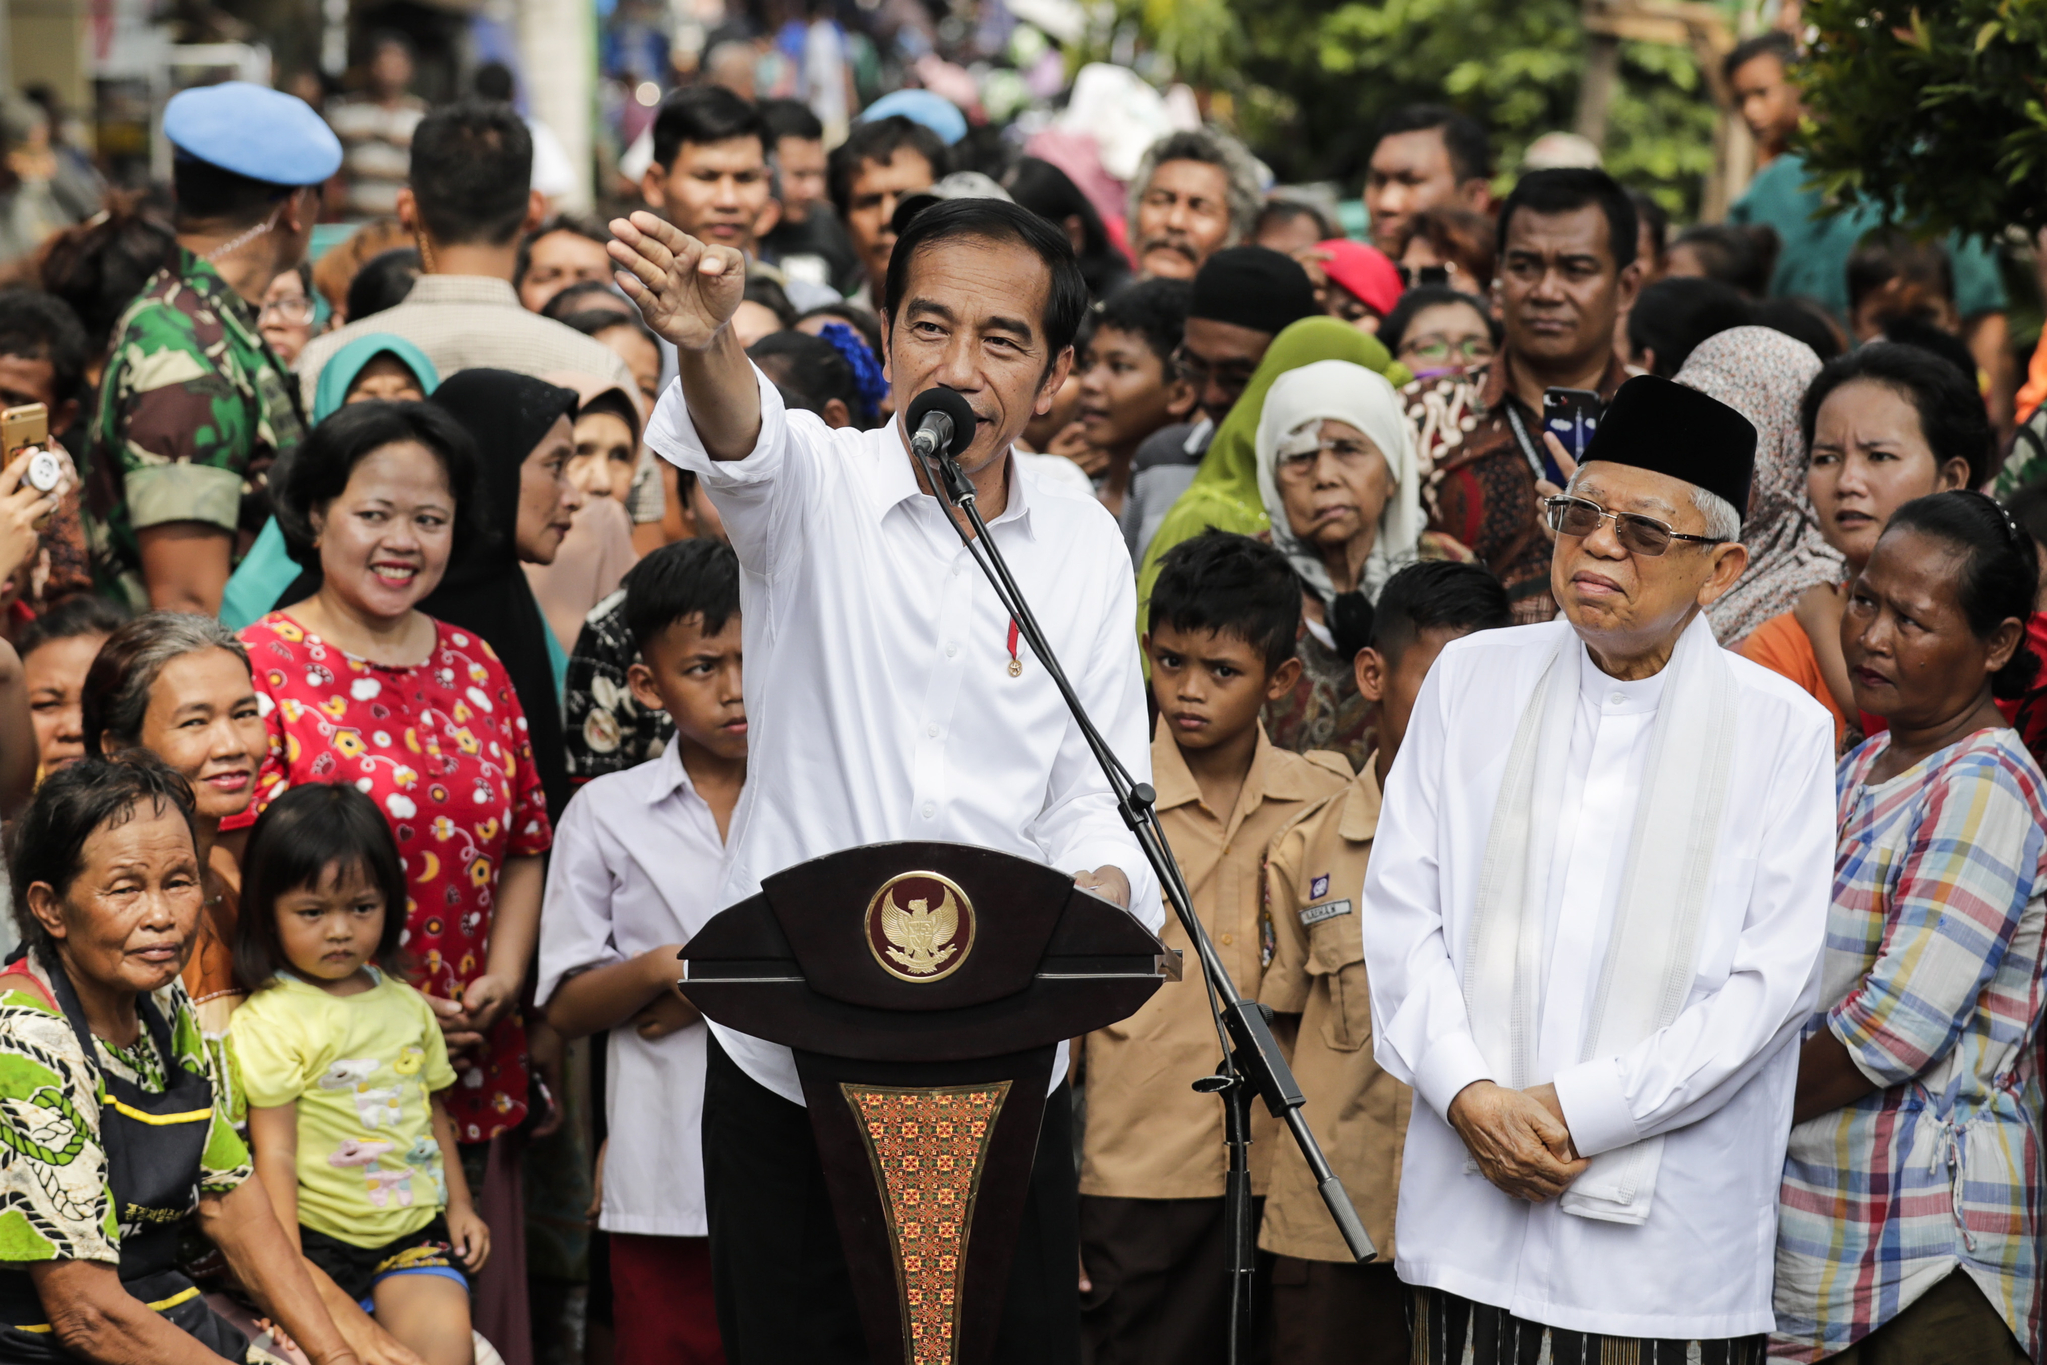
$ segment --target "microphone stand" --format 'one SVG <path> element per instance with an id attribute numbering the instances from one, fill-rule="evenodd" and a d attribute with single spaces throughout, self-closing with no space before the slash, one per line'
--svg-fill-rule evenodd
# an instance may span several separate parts
<path id="1" fill-rule="evenodd" d="M 1114 793 L 1123 820 L 1132 831 L 1193 947 L 1200 965 L 1223 1054 L 1216 1074 L 1192 1083 L 1195 1090 L 1218 1095 L 1224 1104 L 1227 1162 L 1224 1227 L 1229 1248 L 1230 1320 L 1229 1358 L 1233 1365 L 1247 1365 L 1251 1358 L 1255 1235 L 1249 1155 L 1250 1108 L 1254 1091 L 1288 1127 L 1349 1250 L 1360 1264 L 1373 1260 L 1378 1253 L 1301 1112 L 1305 1099 L 1270 1029 L 1267 1010 L 1239 993 L 1193 908 L 1191 896 L 1158 822 L 1152 785 L 1135 782 L 1098 731 L 1061 668 L 979 512 L 976 491 L 953 457 L 950 437 L 931 452 L 921 434 L 910 444 L 932 487 L 971 524 L 972 534 L 953 517 L 948 518 L 1029 646 L 1050 675 Z"/>

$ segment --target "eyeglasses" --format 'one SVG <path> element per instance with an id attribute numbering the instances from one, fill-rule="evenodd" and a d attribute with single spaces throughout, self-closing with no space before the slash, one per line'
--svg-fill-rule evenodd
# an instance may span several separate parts
<path id="1" fill-rule="evenodd" d="M 316 317 L 316 304 L 312 297 L 301 295 L 264 302 L 259 311 L 259 321 L 273 315 L 288 325 L 309 325 Z"/>
<path id="2" fill-rule="evenodd" d="M 1414 267 L 1403 265 L 1398 267 L 1405 288 L 1415 288 L 1425 286 L 1447 286 L 1450 282 L 1450 267 L 1445 265 Z"/>
<path id="3" fill-rule="evenodd" d="M 1490 339 L 1483 336 L 1470 336 L 1454 341 L 1438 334 L 1424 334 L 1403 341 L 1399 352 L 1402 359 L 1412 358 L 1430 364 L 1440 364 L 1450 361 L 1453 357 L 1468 363 L 1476 363 L 1492 359 L 1496 352 Z"/>
<path id="4" fill-rule="evenodd" d="M 1631 553 L 1653 558 L 1665 554 L 1673 540 L 1710 545 L 1727 543 L 1724 539 L 1677 532 L 1665 523 L 1637 514 L 1612 512 L 1589 500 L 1567 495 L 1548 498 L 1545 503 L 1549 527 L 1558 534 L 1581 538 L 1591 535 L 1609 518 L 1614 521 L 1616 540 Z"/>
<path id="5" fill-rule="evenodd" d="M 1348 465 L 1358 464 L 1379 454 L 1376 447 L 1359 440 L 1339 437 L 1322 439 L 1309 449 L 1279 456 L 1276 461 L 1276 468 L 1279 474 L 1290 477 L 1302 477 L 1310 472 L 1324 453 L 1332 454 L 1341 463 Z"/>

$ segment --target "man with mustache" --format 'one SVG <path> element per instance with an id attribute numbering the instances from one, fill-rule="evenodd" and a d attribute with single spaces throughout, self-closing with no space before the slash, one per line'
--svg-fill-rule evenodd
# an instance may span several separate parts
<path id="1" fill-rule="evenodd" d="M 1215 251 L 1238 244 L 1250 231 L 1264 202 L 1261 169 L 1243 144 L 1219 130 L 1204 129 L 1171 133 L 1148 149 L 1132 182 L 1129 216 L 1140 276 L 1192 279 Z"/>
<path id="2" fill-rule="evenodd" d="M 1622 386 L 1564 494 L 1547 502 L 1556 620 L 1471 635 L 1446 645 L 1421 688 L 1388 780 L 1360 912 L 1376 1061 L 1415 1091 L 1399 1179 L 1396 1274 L 1414 1289 L 1415 1361 L 1505 1365 L 1518 1359 L 1761 1362 L 1773 1320 L 1774 1226 L 1799 1069 L 1798 1038 L 1813 1009 L 1832 886 L 1835 815 L 1831 723 L 1822 708 L 1793 684 L 1719 647 L 1703 612 L 1735 583 L 1749 559 L 1740 540 L 1758 436 L 1744 416 L 1699 391 L 1644 375 Z"/>

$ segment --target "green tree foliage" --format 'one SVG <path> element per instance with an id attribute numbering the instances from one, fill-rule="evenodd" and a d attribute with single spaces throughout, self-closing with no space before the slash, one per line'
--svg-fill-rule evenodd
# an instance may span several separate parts
<path id="1" fill-rule="evenodd" d="M 2031 231 L 2047 226 L 2047 195 L 2040 190 L 2047 165 L 2047 5 L 2043 0 L 1925 0 L 1919 7 L 1854 0 L 1806 0 L 1802 16 L 1818 33 L 1798 76 L 1810 118 L 1802 138 L 1806 163 L 1834 197 L 1858 195 L 1883 207 L 1891 217 L 1937 230 L 1994 235 L 2013 223 Z"/>
<path id="2" fill-rule="evenodd" d="M 1354 190 L 1362 177 L 1374 124 L 1394 107 L 1415 102 L 1445 102 L 1476 116 L 1493 130 L 1502 172 L 1512 172 L 1524 147 L 1542 132 L 1572 128 L 1587 48 L 1577 0 L 1119 0 L 1118 9 L 1179 78 L 1230 93 L 1241 129 L 1283 180 L 1336 179 Z M 1713 108 L 1695 58 L 1685 49 L 1627 42 L 1608 120 L 1606 165 L 1626 183 L 1650 190 L 1681 218 L 1696 212 L 1702 179 L 1712 169 Z"/>

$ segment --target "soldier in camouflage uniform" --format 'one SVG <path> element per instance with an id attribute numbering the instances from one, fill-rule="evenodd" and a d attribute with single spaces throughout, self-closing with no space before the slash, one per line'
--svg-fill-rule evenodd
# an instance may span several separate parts
<path id="1" fill-rule="evenodd" d="M 96 580 L 101 590 L 135 605 L 217 613 L 229 569 L 268 516 L 267 475 L 277 461 L 288 458 L 306 433 L 295 381 L 257 330 L 257 304 L 273 277 L 302 259 L 317 210 L 317 187 L 339 166 L 340 144 L 312 108 L 290 95 L 238 82 L 181 92 L 166 109 L 165 132 L 173 144 L 179 250 L 176 265 L 155 275 L 117 323 L 92 429 L 86 504 Z"/>

